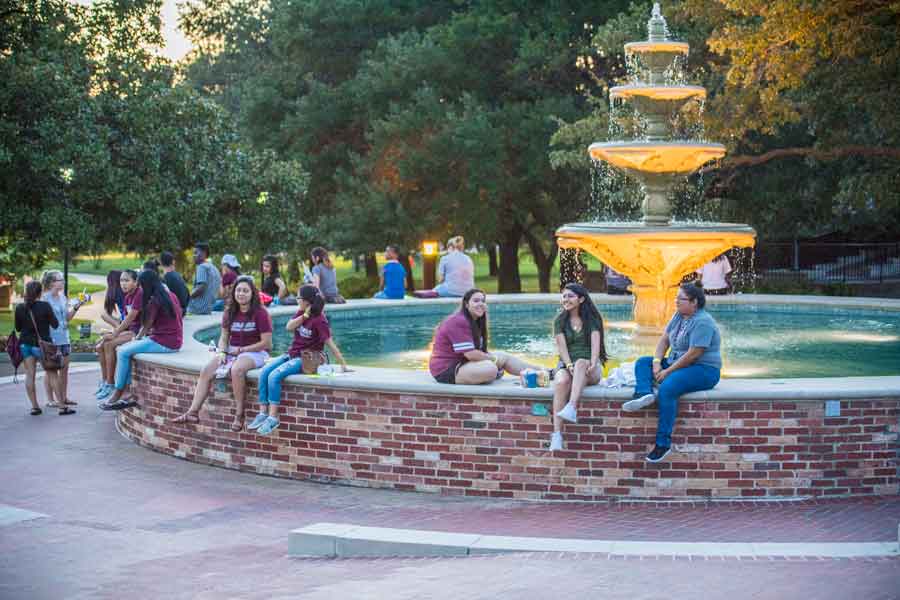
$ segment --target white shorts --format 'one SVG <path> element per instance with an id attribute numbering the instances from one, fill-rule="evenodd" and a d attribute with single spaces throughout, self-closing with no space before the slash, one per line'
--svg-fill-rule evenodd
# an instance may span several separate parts
<path id="1" fill-rule="evenodd" d="M 241 358 L 249 358 L 254 361 L 255 368 L 261 368 L 269 358 L 269 354 L 265 351 L 247 352 L 243 352 L 237 356 L 232 355 L 238 348 L 233 346 L 229 346 L 226 361 L 217 368 L 215 375 L 216 379 L 223 379 L 229 376 L 230 370 L 235 361 Z"/>

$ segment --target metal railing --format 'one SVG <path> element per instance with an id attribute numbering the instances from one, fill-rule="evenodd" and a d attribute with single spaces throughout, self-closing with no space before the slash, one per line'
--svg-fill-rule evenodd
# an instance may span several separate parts
<path id="1" fill-rule="evenodd" d="M 882 283 L 886 281 L 900 281 L 900 243 L 846 243 L 824 242 L 759 242 L 753 251 L 752 266 L 758 280 L 804 280 L 812 284 L 843 283 Z"/>

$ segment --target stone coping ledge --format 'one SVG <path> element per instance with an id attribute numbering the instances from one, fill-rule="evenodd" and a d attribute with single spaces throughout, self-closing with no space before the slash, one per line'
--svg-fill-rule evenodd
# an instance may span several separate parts
<path id="1" fill-rule="evenodd" d="M 622 556 L 674 556 L 763 558 L 780 557 L 852 558 L 865 557 L 895 557 L 899 555 L 898 542 L 785 543 L 731 542 L 612 541 L 604 540 L 498 536 L 476 534 L 359 526 L 351 524 L 322 522 L 291 531 L 288 537 L 288 556 L 347 557 L 372 557 L 405 556 L 425 557 L 530 552 L 556 552 L 595 553 Z"/>
<path id="2" fill-rule="evenodd" d="M 688 394 L 682 397 L 686 400 L 735 401 L 815 401 L 834 398 L 851 399 L 895 398 L 900 396 L 900 373 L 896 376 L 811 378 L 749 379 L 731 378 L 722 380 L 713 390 Z M 522 389 L 515 378 L 508 376 L 490 385 L 449 385 L 436 383 L 427 371 L 369 367 L 354 367 L 354 372 L 332 376 L 315 376 L 297 375 L 286 378 L 286 382 L 309 386 L 351 390 L 467 397 L 501 397 L 532 398 L 536 401 L 551 401 L 553 388 Z M 741 294 L 730 296 L 712 296 L 707 299 L 712 304 L 769 304 L 814 305 L 838 308 L 870 309 L 900 311 L 900 299 Z M 210 358 L 207 348 L 193 337 L 197 332 L 220 325 L 221 312 L 208 316 L 187 316 L 184 321 L 184 344 L 180 352 L 171 354 L 138 354 L 138 360 L 186 372 L 198 373 Z M 332 312 L 378 307 L 434 305 L 456 305 L 461 301 L 457 298 L 374 300 L 352 300 L 343 305 L 328 305 L 327 311 Z M 513 304 L 544 303 L 558 301 L 558 294 L 514 294 L 499 296 L 490 294 L 490 300 Z M 582 397 L 586 399 L 629 399 L 633 388 L 612 388 L 587 387 Z M 606 304 L 630 304 L 633 298 L 627 296 L 592 294 L 596 301 Z M 296 313 L 297 306 L 280 306 L 269 310 L 273 317 Z M 248 372 L 249 379 L 258 380 L 258 369 Z"/>

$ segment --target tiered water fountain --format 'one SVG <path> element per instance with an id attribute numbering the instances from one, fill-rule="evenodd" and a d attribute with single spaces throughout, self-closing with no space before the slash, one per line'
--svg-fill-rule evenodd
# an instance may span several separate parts
<path id="1" fill-rule="evenodd" d="M 671 315 L 678 286 L 683 277 L 732 247 L 752 247 L 755 243 L 755 232 L 749 225 L 725 223 L 672 222 L 671 195 L 675 186 L 706 163 L 724 157 L 725 147 L 721 144 L 698 141 L 671 139 L 672 118 L 690 102 L 705 99 L 706 91 L 701 87 L 670 83 L 668 74 L 677 60 L 687 55 L 689 44 L 669 40 L 665 20 L 656 2 L 648 26 L 648 41 L 625 44 L 626 54 L 637 55 L 647 68 L 644 82 L 639 70 L 631 69 L 632 84 L 611 88 L 611 101 L 629 101 L 647 124 L 644 139 L 591 144 L 588 151 L 594 160 L 603 161 L 638 181 L 644 193 L 642 205 L 643 222 L 598 222 L 565 224 L 556 233 L 560 247 L 582 249 L 631 279 L 635 299 L 634 317 L 641 332 L 657 331 Z"/>

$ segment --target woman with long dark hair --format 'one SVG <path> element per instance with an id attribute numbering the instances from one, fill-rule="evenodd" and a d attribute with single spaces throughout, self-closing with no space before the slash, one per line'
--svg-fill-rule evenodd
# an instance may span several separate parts
<path id="1" fill-rule="evenodd" d="M 681 284 L 675 301 L 676 311 L 658 342 L 654 355 L 640 358 L 635 365 L 635 387 L 634 398 L 623 405 L 624 411 L 637 411 L 659 401 L 658 425 L 654 449 L 645 457 L 647 462 L 660 462 L 670 452 L 672 433 L 677 415 L 679 397 L 687 393 L 712 389 L 719 382 L 722 363 L 720 350 L 721 339 L 717 324 L 705 308 L 705 294 L 702 286 L 692 283 Z M 658 385 L 658 393 L 653 394 L 653 384 Z"/>
<path id="2" fill-rule="evenodd" d="M 259 435 L 268 435 L 280 425 L 279 408 L 281 397 L 281 381 L 288 376 L 303 372 L 303 355 L 322 354 L 326 346 L 341 364 L 343 373 L 351 371 L 332 337 L 330 326 L 324 313 L 325 299 L 315 286 L 307 285 L 299 289 L 299 309 L 286 325 L 286 329 L 294 334 L 292 344 L 287 353 L 269 362 L 262 370 L 259 377 L 259 413 L 247 427 L 251 430 L 256 430 Z"/>
<path id="3" fill-rule="evenodd" d="M 527 363 L 503 352 L 488 352 L 488 326 L 486 293 L 481 289 L 473 288 L 465 293 L 462 299 L 460 309 L 445 319 L 436 330 L 428 369 L 437 382 L 451 384 L 480 384 L 489 383 L 501 377 L 506 372 L 517 376 L 525 369 L 541 370 L 541 368 Z"/>
<path id="4" fill-rule="evenodd" d="M 15 328 L 19 333 L 21 349 L 26 376 L 25 381 L 26 393 L 32 407 L 30 414 L 34 416 L 41 415 L 42 411 L 37 401 L 37 395 L 35 382 L 37 363 L 42 357 L 39 341 L 51 342 L 51 329 L 59 326 L 58 320 L 54 313 L 53 309 L 47 302 L 40 300 L 43 288 L 40 281 L 29 281 L 25 287 L 24 302 L 16 306 L 14 317 Z M 64 405 L 60 410 L 61 415 L 73 414 L 75 411 Z"/>
<path id="5" fill-rule="evenodd" d="M 287 298 L 288 294 L 288 290 L 279 270 L 279 263 L 277 257 L 273 255 L 267 255 L 262 258 L 260 268 L 262 279 L 260 291 L 274 299 L 278 299 L 279 303 Z"/>
<path id="6" fill-rule="evenodd" d="M 125 306 L 125 293 L 121 286 L 120 280 L 122 271 L 116 270 L 110 270 L 107 276 L 107 287 L 103 305 L 103 310 L 100 314 L 101 320 L 114 329 L 120 324 L 127 314 Z M 95 348 L 101 368 L 101 375 L 95 395 L 99 395 L 107 385 L 108 372 L 105 357 L 105 337 L 101 337 Z"/>
<path id="7" fill-rule="evenodd" d="M 604 329 L 602 316 L 590 297 L 589 291 L 581 284 L 571 283 L 565 286 L 561 293 L 562 310 L 554 321 L 553 330 L 559 356 L 558 370 L 555 377 L 554 398 L 554 429 L 551 439 L 550 450 L 562 450 L 562 421 L 577 422 L 577 405 L 585 386 L 598 384 L 602 379 L 602 366 L 607 360 L 604 338 Z"/>
<path id="8" fill-rule="evenodd" d="M 137 405 L 134 395 L 123 399 L 124 389 L 131 383 L 131 358 L 137 353 L 173 353 L 181 349 L 183 338 L 181 309 L 177 296 L 166 288 L 156 271 L 144 270 L 138 275 L 138 283 L 140 287 L 140 304 L 139 308 L 140 328 L 134 340 L 118 347 L 115 374 L 115 390 L 106 402 L 99 406 L 105 410 L 118 410 Z"/>
<path id="9" fill-rule="evenodd" d="M 232 431 L 239 432 L 243 427 L 243 418 L 246 395 L 246 373 L 250 370 L 262 367 L 269 358 L 268 352 L 272 346 L 272 322 L 267 310 L 261 303 L 258 291 L 251 276 L 240 276 L 232 287 L 232 297 L 222 319 L 221 333 L 216 354 L 201 371 L 189 411 L 173 420 L 179 423 L 199 423 L 199 413 L 209 393 L 210 384 L 214 377 L 224 379 L 230 375 L 236 406 L 235 415 L 231 427 Z"/>
<path id="10" fill-rule="evenodd" d="M 116 321 L 112 311 L 109 319 L 103 315 L 105 321 L 113 325 L 113 330 L 103 335 L 97 347 L 103 378 L 103 384 L 94 395 L 102 403 L 116 390 L 114 385 L 117 360 L 116 348 L 133 340 L 140 329 L 139 313 L 142 301 L 137 272 L 130 269 L 126 269 L 120 272 L 117 286 L 123 294 L 122 302 L 125 309 L 118 314 L 123 318 Z M 118 304 L 114 303 L 110 306 L 110 290 L 113 286 L 108 283 L 107 298 L 104 304 L 106 310 L 119 311 Z"/>

